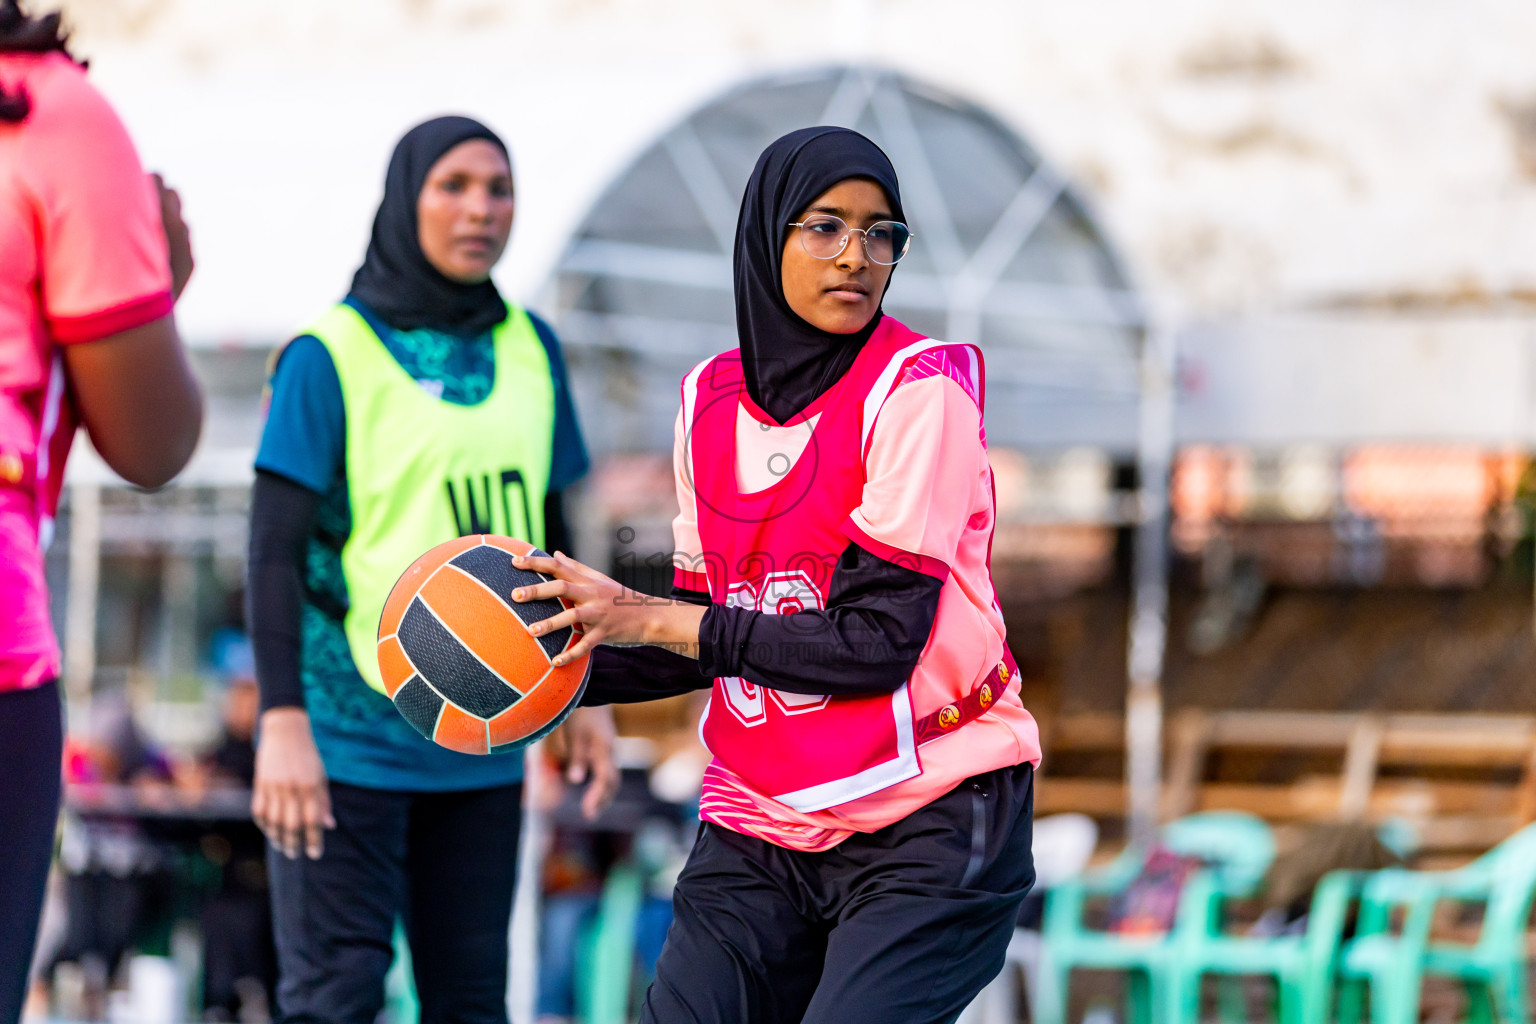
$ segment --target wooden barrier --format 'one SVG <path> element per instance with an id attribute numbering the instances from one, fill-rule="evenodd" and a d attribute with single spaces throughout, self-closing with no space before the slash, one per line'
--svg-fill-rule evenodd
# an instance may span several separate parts
<path id="1" fill-rule="evenodd" d="M 1165 820 L 1199 810 L 1245 810 L 1277 823 L 1400 818 L 1414 827 L 1428 856 L 1460 855 L 1485 849 L 1536 817 L 1536 715 L 1396 714 L 1188 709 L 1172 716 L 1168 722 L 1163 813 Z M 1107 819 L 1122 816 L 1126 805 L 1123 779 L 1112 774 L 1053 774 L 1052 758 L 1123 765 L 1123 720 L 1117 716 L 1096 714 L 1061 717 L 1046 730 L 1047 754 L 1035 796 L 1038 814 L 1074 810 Z M 1247 771 L 1223 770 L 1222 760 L 1241 760 Z"/>

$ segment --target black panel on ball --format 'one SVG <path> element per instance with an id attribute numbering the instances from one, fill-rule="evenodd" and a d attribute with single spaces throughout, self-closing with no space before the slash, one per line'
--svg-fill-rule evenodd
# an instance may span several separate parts
<path id="1" fill-rule="evenodd" d="M 413 675 L 395 692 L 394 702 L 404 718 L 427 739 L 432 739 L 444 700 L 417 675 Z"/>
<path id="2" fill-rule="evenodd" d="M 445 628 L 436 616 L 419 598 L 413 599 L 401 621 L 398 634 L 401 645 L 418 673 L 449 700 L 470 714 L 489 719 L 513 706 L 523 696 L 494 673 Z"/>
<path id="3" fill-rule="evenodd" d="M 515 589 L 550 581 L 552 577 L 519 569 L 513 564 L 511 554 L 496 546 L 482 545 L 470 549 L 453 558 L 449 563 L 472 576 L 486 586 L 527 625 L 555 616 L 564 610 L 564 604 L 554 599 L 522 603 L 512 601 L 511 594 Z M 563 651 L 570 642 L 571 630 L 566 628 L 536 639 L 551 659 Z M 530 557 L 549 557 L 543 552 L 534 548 Z"/>

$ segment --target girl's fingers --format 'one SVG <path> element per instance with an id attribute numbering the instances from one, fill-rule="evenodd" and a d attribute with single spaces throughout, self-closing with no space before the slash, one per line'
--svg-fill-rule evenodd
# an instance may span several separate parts
<path id="1" fill-rule="evenodd" d="M 581 805 L 584 817 L 589 821 L 595 820 L 606 807 L 611 804 L 617 792 L 619 779 L 617 770 L 610 760 L 605 766 L 594 764 L 593 777 L 582 796 Z"/>
<path id="2" fill-rule="evenodd" d="M 518 555 L 513 555 L 513 561 L 517 568 L 524 570 L 564 578 L 570 574 L 562 571 L 562 566 L 552 557 L 541 557 Z"/>
<path id="3" fill-rule="evenodd" d="M 566 595 L 571 584 L 564 580 L 556 580 L 549 582 L 515 589 L 511 594 L 514 601 L 523 602 L 561 597 Z"/>
<path id="4" fill-rule="evenodd" d="M 555 562 L 562 567 L 575 579 L 587 582 L 595 582 L 608 579 L 604 574 L 587 566 L 562 552 L 557 551 L 554 555 Z"/>
<path id="5" fill-rule="evenodd" d="M 594 820 L 613 799 L 618 789 L 619 774 L 612 755 L 611 743 L 602 740 L 588 732 L 582 754 L 583 776 L 591 779 L 581 799 L 582 811 L 587 820 Z"/>
<path id="6" fill-rule="evenodd" d="M 589 653 L 600 642 L 596 633 L 589 631 L 581 636 L 577 643 L 553 659 L 553 665 L 559 667 L 570 663 Z"/>
<path id="7" fill-rule="evenodd" d="M 560 552 L 556 552 L 553 556 L 543 557 L 513 555 L 514 564 L 521 569 L 540 573 L 575 582 L 581 582 L 600 575 L 578 561 Z"/>
<path id="8" fill-rule="evenodd" d="M 296 788 L 285 789 L 281 819 L 280 836 L 283 852 L 291 859 L 298 859 L 303 832 L 303 808 L 300 794 Z"/>
<path id="9" fill-rule="evenodd" d="M 321 823 L 328 829 L 333 829 L 337 828 L 329 797 L 328 782 L 322 782 L 318 788 L 318 804 Z"/>
<path id="10" fill-rule="evenodd" d="M 280 813 L 281 802 L 278 794 L 269 783 L 257 789 L 253 798 L 253 818 L 262 832 L 275 841 L 277 837 L 277 830 L 280 826 Z M 255 806 L 259 800 L 259 809 Z"/>
<path id="11" fill-rule="evenodd" d="M 323 855 L 323 832 L 328 813 L 323 803 L 321 791 L 311 790 L 306 797 L 303 810 L 304 826 L 304 840 L 305 852 L 310 859 L 317 860 Z"/>
<path id="12" fill-rule="evenodd" d="M 528 629 L 531 634 L 537 636 L 544 635 L 564 628 L 577 626 L 579 619 L 579 608 L 569 608 L 557 614 L 529 625 Z"/>

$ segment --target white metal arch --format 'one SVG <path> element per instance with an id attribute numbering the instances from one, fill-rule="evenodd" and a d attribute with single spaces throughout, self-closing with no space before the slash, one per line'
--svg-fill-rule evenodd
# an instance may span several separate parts
<path id="1" fill-rule="evenodd" d="M 554 313 L 570 355 L 593 446 L 600 451 L 667 449 L 676 400 L 676 382 L 695 361 L 736 344 L 731 302 L 731 248 L 742 189 L 755 158 L 771 139 L 797 127 L 828 122 L 858 129 L 876 140 L 893 157 L 916 242 L 894 278 L 886 309 L 924 334 L 981 345 L 989 361 L 989 436 L 1000 446 L 1040 449 L 1088 444 L 1130 455 L 1136 447 L 1139 353 L 1144 321 L 1141 304 L 1093 217 L 1063 178 L 999 119 L 975 105 L 891 71 L 837 66 L 747 81 L 701 107 L 667 132 L 620 173 L 577 229 L 556 267 Z"/>

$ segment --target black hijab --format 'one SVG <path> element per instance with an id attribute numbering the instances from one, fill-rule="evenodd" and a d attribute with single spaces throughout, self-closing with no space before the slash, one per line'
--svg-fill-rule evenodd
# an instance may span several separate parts
<path id="1" fill-rule="evenodd" d="M 485 139 L 507 153 L 505 144 L 493 131 L 475 120 L 459 116 L 443 116 L 419 124 L 404 135 L 395 148 L 387 170 L 384 195 L 377 212 L 364 262 L 354 277 L 350 293 L 390 326 L 400 330 L 430 328 L 470 339 L 489 330 L 506 318 L 507 308 L 491 280 L 468 285 L 451 280 L 432 266 L 419 246 L 417 201 L 430 169 L 447 151 L 468 140 Z"/>
<path id="2" fill-rule="evenodd" d="M 896 219 L 904 220 L 896 174 L 888 158 L 873 142 L 855 131 L 834 127 L 815 127 L 796 130 L 771 143 L 759 158 L 746 187 L 735 239 L 734 282 L 737 321 L 747 392 L 755 403 L 782 425 L 800 412 L 841 379 L 883 316 L 879 308 L 864 329 L 852 334 L 833 334 L 814 327 L 791 310 L 782 291 L 781 255 L 789 224 L 818 196 L 845 178 L 865 178 L 882 187 Z"/>

